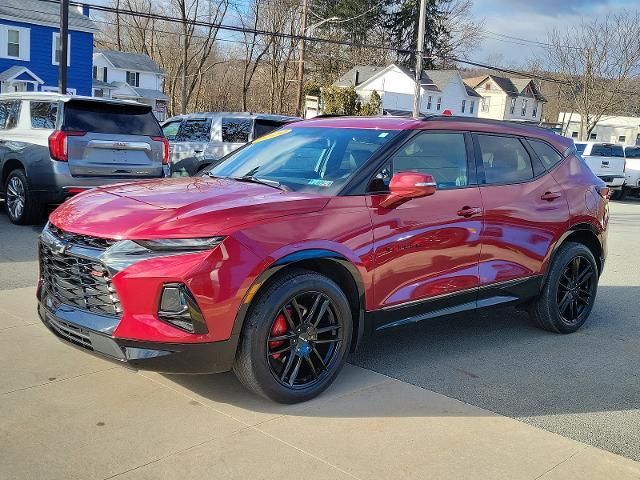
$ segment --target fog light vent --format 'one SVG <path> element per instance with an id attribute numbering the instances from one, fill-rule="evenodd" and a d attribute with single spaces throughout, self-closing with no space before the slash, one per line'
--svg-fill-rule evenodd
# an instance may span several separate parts
<path id="1" fill-rule="evenodd" d="M 160 319 L 176 327 L 191 333 L 207 333 L 207 329 L 201 312 L 194 297 L 184 284 L 165 284 L 163 287 L 158 314 Z"/>

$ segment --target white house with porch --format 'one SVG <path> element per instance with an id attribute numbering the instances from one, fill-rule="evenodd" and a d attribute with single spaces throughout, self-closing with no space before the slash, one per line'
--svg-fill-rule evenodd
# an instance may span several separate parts
<path id="1" fill-rule="evenodd" d="M 106 50 L 95 50 L 93 57 L 93 96 L 132 100 L 151 105 L 157 118 L 162 122 L 166 117 L 166 109 L 168 97 L 163 93 L 164 73 L 158 64 L 153 61 L 149 56 L 144 54 Z"/>

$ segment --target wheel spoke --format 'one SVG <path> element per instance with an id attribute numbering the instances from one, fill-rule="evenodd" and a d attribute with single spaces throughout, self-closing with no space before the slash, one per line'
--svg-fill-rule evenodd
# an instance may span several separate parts
<path id="1" fill-rule="evenodd" d="M 312 343 L 317 344 L 326 344 L 340 342 L 342 339 L 339 337 L 335 337 L 335 338 L 320 340 L 316 340 Z"/>
<path id="2" fill-rule="evenodd" d="M 314 378 L 317 378 L 318 376 L 318 372 L 312 361 L 309 357 L 305 357 L 305 360 L 311 369 L 313 374 Z"/>
<path id="3" fill-rule="evenodd" d="M 330 303 L 330 299 L 326 299 L 321 306 L 316 318 L 312 323 L 313 326 L 316 327 L 324 316 Z"/>
<path id="4" fill-rule="evenodd" d="M 580 257 L 578 256 L 576 257 L 575 257 L 572 263 L 572 280 L 576 280 L 578 276 L 580 269 Z"/>
<path id="5" fill-rule="evenodd" d="M 296 326 L 286 305 L 281 310 L 290 328 L 293 330 L 297 327 Z"/>
<path id="6" fill-rule="evenodd" d="M 298 325 L 302 324 L 304 320 L 303 319 L 303 315 L 302 310 L 296 298 L 292 298 L 291 304 L 298 318 Z"/>
<path id="7" fill-rule="evenodd" d="M 280 380 L 285 383 L 285 379 L 291 368 L 296 357 L 297 356 L 293 354 L 294 353 L 290 354 L 288 358 L 280 378 Z"/>
<path id="8" fill-rule="evenodd" d="M 284 353 L 293 349 L 294 348 L 293 345 L 290 345 L 288 346 L 272 352 L 269 352 L 269 355 L 272 356 Z"/>
<path id="9" fill-rule="evenodd" d="M 312 322 L 316 311 L 321 300 L 322 300 L 323 296 L 322 294 L 317 294 L 317 295 L 314 300 L 313 304 L 307 315 L 306 322 Z"/>
<path id="10" fill-rule="evenodd" d="M 338 330 L 339 328 L 340 330 L 340 326 L 335 324 L 329 326 L 320 328 L 316 330 L 316 334 L 321 334 Z"/>
<path id="11" fill-rule="evenodd" d="M 561 314 L 565 312 L 571 301 L 571 294 L 570 292 L 566 292 L 562 299 L 558 304 L 558 308 Z"/>
<path id="12" fill-rule="evenodd" d="M 268 338 L 268 342 L 276 342 L 283 341 L 291 339 L 295 337 L 295 334 L 291 333 L 287 334 L 274 337 L 270 337 Z"/>
<path id="13" fill-rule="evenodd" d="M 298 357 L 298 360 L 290 377 L 288 382 L 290 386 L 293 386 L 298 375 L 300 367 L 302 363 L 303 359 L 302 357 Z"/>
<path id="14" fill-rule="evenodd" d="M 319 352 L 315 346 L 313 346 L 313 352 L 319 360 L 322 367 L 322 368 L 326 370 L 327 368 L 327 367 L 322 356 Z"/>
<path id="15" fill-rule="evenodd" d="M 593 275 L 593 271 L 590 266 L 586 269 L 579 275 L 576 282 L 578 286 L 581 286 L 591 279 Z"/>

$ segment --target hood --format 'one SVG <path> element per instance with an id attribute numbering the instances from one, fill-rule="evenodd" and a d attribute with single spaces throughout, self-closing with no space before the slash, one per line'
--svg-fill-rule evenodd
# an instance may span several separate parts
<path id="1" fill-rule="evenodd" d="M 75 233 L 107 238 L 135 239 L 203 237 L 229 234 L 242 225 L 261 222 L 283 216 L 304 214 L 320 210 L 328 203 L 330 197 L 293 192 L 285 192 L 269 186 L 232 180 L 201 177 L 191 177 L 148 181 L 98 188 L 78 195 L 60 206 L 50 217 L 52 223 L 62 229 Z"/>

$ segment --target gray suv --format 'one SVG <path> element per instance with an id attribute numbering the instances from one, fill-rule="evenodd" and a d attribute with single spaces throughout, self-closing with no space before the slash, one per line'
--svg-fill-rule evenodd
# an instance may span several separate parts
<path id="1" fill-rule="evenodd" d="M 238 112 L 211 112 L 207 113 L 195 113 L 177 116 L 169 119 L 162 124 L 163 132 L 171 144 L 171 169 L 174 176 L 180 176 L 193 175 L 207 167 L 218 163 L 223 157 L 249 142 L 300 118 L 287 116 L 268 114 L 258 114 Z"/>
<path id="2" fill-rule="evenodd" d="M 141 103 L 43 93 L 13 93 L 0 95 L 0 195 L 4 194 L 7 213 L 12 223 L 27 224 L 41 221 L 46 205 L 62 203 L 69 196 L 97 186 L 144 178 L 159 178 L 168 175 L 169 145 L 150 107 Z"/>

